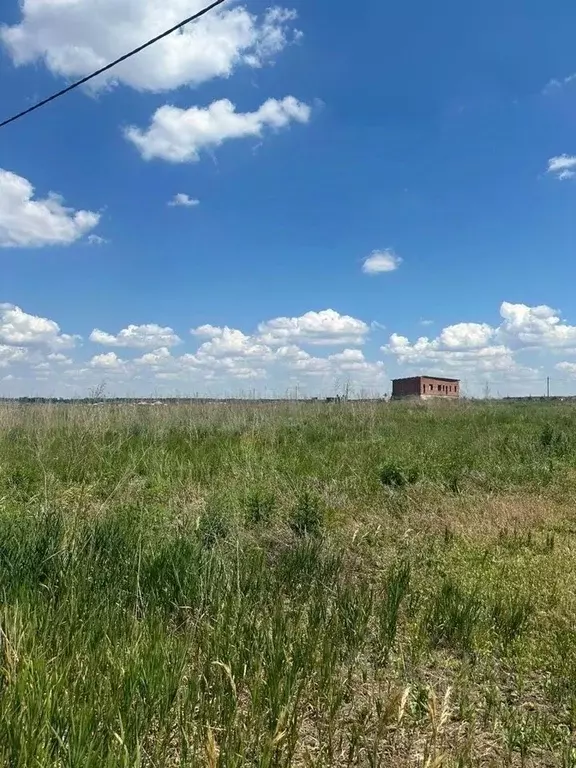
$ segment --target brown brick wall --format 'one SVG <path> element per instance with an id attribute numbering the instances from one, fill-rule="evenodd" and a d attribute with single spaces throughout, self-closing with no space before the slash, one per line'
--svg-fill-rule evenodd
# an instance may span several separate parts
<path id="1" fill-rule="evenodd" d="M 421 393 L 420 377 L 415 377 L 413 378 L 397 380 L 393 381 L 393 389 L 392 393 L 393 397 L 402 397 L 419 396 Z"/>
<path id="2" fill-rule="evenodd" d="M 459 398 L 460 388 L 459 382 L 453 382 L 445 381 L 431 377 L 422 377 L 421 382 L 422 388 L 425 392 L 421 391 L 421 394 L 425 394 L 427 396 Z"/>
<path id="3" fill-rule="evenodd" d="M 460 386 L 458 381 L 448 381 L 431 377 L 412 377 L 412 378 L 393 380 L 392 397 L 434 397 L 459 398 L 460 394 Z"/>

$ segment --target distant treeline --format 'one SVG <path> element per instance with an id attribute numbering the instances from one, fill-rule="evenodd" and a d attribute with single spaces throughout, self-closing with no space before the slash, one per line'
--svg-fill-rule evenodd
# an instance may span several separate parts
<path id="1" fill-rule="evenodd" d="M 343 402 L 344 398 L 338 396 L 321 398 L 316 397 L 304 398 L 259 398 L 234 397 L 226 398 L 192 397 L 137 398 L 119 397 L 112 397 L 100 398 L 96 397 L 74 398 L 42 397 L 20 397 L 16 398 L 0 397 L 0 403 L 31 404 L 43 404 L 106 405 L 121 404 L 148 405 L 228 403 L 232 404 L 245 403 L 261 403 L 312 402 Z M 372 399 L 355 399 L 354 402 L 375 402 L 383 398 L 374 398 Z"/>
<path id="2" fill-rule="evenodd" d="M 78 405 L 132 405 L 153 406 L 187 404 L 277 404 L 293 402 L 304 403 L 341 403 L 346 402 L 363 403 L 388 402 L 388 398 L 384 397 L 364 398 L 347 398 L 340 396 L 332 397 L 271 398 L 227 397 L 220 398 L 200 397 L 171 397 L 155 398 L 101 397 L 68 398 L 48 397 L 20 397 L 16 398 L 0 397 L 0 404 L 41 405 L 47 404 Z M 540 402 L 551 401 L 555 402 L 576 401 L 576 395 L 564 396 L 514 396 L 498 398 L 488 398 L 489 402 L 497 403 L 526 402 Z M 462 397 L 458 402 L 484 402 L 487 398 L 472 398 Z M 438 402 L 444 402 L 444 398 L 438 398 Z"/>

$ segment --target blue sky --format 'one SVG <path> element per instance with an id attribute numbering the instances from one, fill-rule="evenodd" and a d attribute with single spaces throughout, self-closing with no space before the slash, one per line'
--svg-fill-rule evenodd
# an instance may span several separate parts
<path id="1" fill-rule="evenodd" d="M 386 5 L 372 0 L 356 3 L 294 0 L 274 7 L 254 0 L 226 6 L 123 66 L 90 90 L 78 91 L 0 131 L 0 394 L 82 394 L 104 380 L 111 394 L 283 392 L 296 387 L 311 394 L 331 393 L 349 382 L 354 391 L 388 392 L 390 378 L 424 372 L 461 377 L 469 393 L 520 394 L 543 392 L 548 374 L 557 393 L 576 392 L 575 220 L 576 186 L 576 55 L 573 44 L 576 8 L 564 1 L 552 12 L 537 2 L 485 3 L 474 9 L 455 2 Z M 8 116 L 133 47 L 203 6 L 202 0 L 144 0 L 136 6 L 130 0 L 6 1 L 0 11 L 0 117 Z"/>

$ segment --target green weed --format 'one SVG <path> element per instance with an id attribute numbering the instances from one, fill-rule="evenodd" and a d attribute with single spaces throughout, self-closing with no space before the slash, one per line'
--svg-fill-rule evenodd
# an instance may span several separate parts
<path id="1" fill-rule="evenodd" d="M 456 582 L 447 577 L 441 584 L 439 590 L 433 597 L 425 619 L 427 633 L 432 643 L 436 645 L 445 644 L 457 651 L 470 652 L 474 649 L 475 635 L 482 617 L 482 603 L 476 594 L 467 592 Z"/>
<path id="2" fill-rule="evenodd" d="M 298 499 L 291 513 L 289 523 L 292 530 L 297 536 L 319 536 L 323 530 L 325 515 L 321 500 L 306 490 Z"/>

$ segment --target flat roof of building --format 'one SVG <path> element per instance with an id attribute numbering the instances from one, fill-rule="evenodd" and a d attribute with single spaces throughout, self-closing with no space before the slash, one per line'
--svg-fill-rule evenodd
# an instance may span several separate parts
<path id="1" fill-rule="evenodd" d="M 394 379 L 391 381 L 395 382 L 412 381 L 425 378 L 428 379 L 432 379 L 438 381 L 442 381 L 454 383 L 459 383 L 460 380 L 455 378 L 449 378 L 430 375 L 417 375 L 419 376 L 407 377 L 398 379 Z"/>

